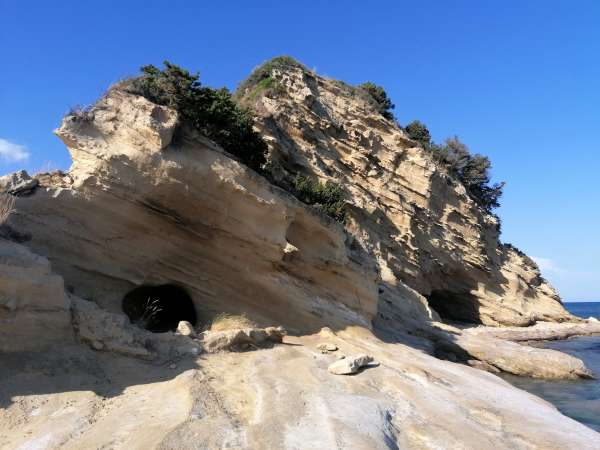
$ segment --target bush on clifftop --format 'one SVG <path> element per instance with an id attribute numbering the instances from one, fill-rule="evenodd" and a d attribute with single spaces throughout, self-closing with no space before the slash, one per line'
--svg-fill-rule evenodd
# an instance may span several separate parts
<path id="1" fill-rule="evenodd" d="M 142 75 L 132 80 L 127 86 L 128 91 L 145 97 L 155 103 L 171 107 L 177 110 L 185 121 L 191 124 L 194 128 L 232 154 L 238 157 L 251 168 L 259 171 L 266 161 L 267 147 L 260 135 L 253 130 L 253 116 L 249 111 L 236 105 L 230 93 L 226 88 L 214 89 L 200 85 L 198 74 L 193 74 L 178 66 L 165 61 L 163 70 L 151 65 L 141 67 Z"/>
<path id="2" fill-rule="evenodd" d="M 259 93 L 266 91 L 273 93 L 281 92 L 282 88 L 272 76 L 272 71 L 275 69 L 283 70 L 295 67 L 305 70 L 309 70 L 307 68 L 290 56 L 279 56 L 265 62 L 252 71 L 251 75 L 240 83 L 235 92 L 234 96 L 236 100 L 240 101 L 244 99 L 254 100 Z"/>
<path id="3" fill-rule="evenodd" d="M 393 113 L 390 111 L 396 107 L 391 101 L 383 87 L 376 85 L 371 82 L 367 82 L 357 86 L 366 92 L 374 102 L 380 114 L 387 119 L 392 120 L 394 119 Z"/>

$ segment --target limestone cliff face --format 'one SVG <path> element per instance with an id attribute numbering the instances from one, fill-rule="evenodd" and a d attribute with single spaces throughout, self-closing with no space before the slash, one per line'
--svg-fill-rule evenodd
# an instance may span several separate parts
<path id="1" fill-rule="evenodd" d="M 24 247 L 11 241 L 0 239 L 0 353 L 6 352 L 42 350 L 57 344 L 70 341 L 73 335 L 71 324 L 70 301 L 65 291 L 62 278 L 51 272 L 50 264 L 47 259 L 34 254 Z"/>
<path id="2" fill-rule="evenodd" d="M 216 312 L 248 312 L 255 320 L 281 324 L 304 331 L 326 324 L 334 327 L 350 323 L 368 325 L 377 311 L 376 269 L 366 255 L 351 246 L 350 237 L 340 225 L 276 187 L 204 138 L 182 128 L 174 135 L 178 122 L 177 111 L 151 103 L 144 98 L 113 90 L 98 102 L 86 117 L 68 116 L 56 132 L 71 152 L 74 164 L 67 175 L 42 175 L 36 188 L 17 198 L 15 213 L 9 218 L 9 226 L 30 238 L 26 244 L 37 252 L 50 258 L 55 271 L 64 277 L 67 288 L 75 294 L 94 301 L 108 311 L 121 313 L 121 301 L 126 293 L 137 286 L 169 283 L 181 286 L 188 292 L 196 306 L 202 323 Z M 29 181 L 5 179 L 3 191 Z"/>
<path id="3" fill-rule="evenodd" d="M 11 218 L 8 227 L 38 253 L 48 257 L 71 291 L 113 312 L 120 312 L 123 296 L 138 285 L 172 283 L 186 288 L 204 319 L 217 311 L 247 312 L 260 321 L 280 323 L 303 331 L 352 323 L 370 326 L 374 318 L 393 326 L 403 321 L 445 318 L 495 325 L 527 325 L 537 320 L 560 321 L 572 318 L 563 308 L 555 291 L 541 276 L 534 262 L 511 247 L 499 244 L 497 219 L 483 212 L 467 194 L 464 187 L 438 167 L 430 154 L 411 142 L 398 126 L 382 117 L 356 88 L 315 75 L 298 65 L 270 71 L 278 89 L 253 92 L 244 99 L 258 112 L 257 126 L 270 146 L 274 183 L 252 171 L 204 137 L 198 135 L 182 124 L 176 111 L 114 88 L 87 113 L 66 117 L 57 132 L 70 151 L 74 162 L 68 174 L 38 175 L 35 180 L 22 173 L 0 181 L 0 190 L 18 194 L 17 211 Z M 297 172 L 340 183 L 347 190 L 350 214 L 345 228 L 282 189 Z"/>
<path id="4" fill-rule="evenodd" d="M 377 263 L 381 298 L 406 315 L 433 317 L 423 298 L 407 295 L 404 284 L 429 298 L 429 304 L 444 317 L 493 325 L 526 325 L 538 320 L 560 321 L 569 318 L 553 288 L 542 278 L 535 263 L 511 247 L 499 244 L 499 227 L 496 217 L 486 214 L 469 196 L 464 187 L 436 165 L 431 154 L 419 147 L 393 122 L 382 117 L 359 90 L 340 82 L 318 76 L 299 65 L 271 69 L 270 76 L 275 89 L 246 88 L 246 92 L 237 93 L 259 113 L 257 126 L 268 141 L 276 179 L 284 184 L 298 172 L 339 183 L 347 190 L 351 210 L 348 228 L 353 237 Z"/>

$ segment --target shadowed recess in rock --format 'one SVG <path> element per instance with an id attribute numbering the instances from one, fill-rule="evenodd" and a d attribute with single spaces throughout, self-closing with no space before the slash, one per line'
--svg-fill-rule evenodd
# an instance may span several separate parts
<path id="1" fill-rule="evenodd" d="M 439 290 L 434 290 L 430 295 L 426 297 L 430 307 L 434 309 L 440 316 L 444 320 L 474 323 L 481 323 L 479 312 L 479 306 L 476 298 L 472 295 L 468 293 L 457 294 L 449 291 Z"/>
<path id="2" fill-rule="evenodd" d="M 197 315 L 191 297 L 180 287 L 170 284 L 156 286 L 141 286 L 134 289 L 124 296 L 121 307 L 132 323 L 152 332 L 176 331 L 179 321 L 187 321 L 195 326 L 197 319 Z"/>

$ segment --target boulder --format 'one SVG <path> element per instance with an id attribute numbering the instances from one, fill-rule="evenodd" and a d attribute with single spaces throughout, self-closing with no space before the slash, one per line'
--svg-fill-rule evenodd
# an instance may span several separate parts
<path id="1" fill-rule="evenodd" d="M 203 348 L 208 352 L 212 353 L 221 351 L 242 350 L 254 347 L 264 347 L 274 343 L 281 343 L 286 333 L 282 327 L 269 327 L 265 328 L 259 328 L 237 329 L 213 332 L 209 331 L 204 332 L 201 337 Z"/>
<path id="2" fill-rule="evenodd" d="M 370 355 L 360 354 L 362 355 L 348 356 L 333 363 L 328 367 L 328 371 L 333 374 L 340 375 L 348 375 L 357 373 L 362 367 L 369 366 L 373 366 L 373 359 Z"/>
<path id="3" fill-rule="evenodd" d="M 0 177 L 0 192 L 2 192 L 17 196 L 30 195 L 39 184 L 38 180 L 29 176 L 25 169 L 11 174 Z"/>
<path id="4" fill-rule="evenodd" d="M 192 324 L 190 322 L 186 321 L 180 321 L 177 328 L 177 333 L 181 334 L 181 335 L 193 337 L 196 333 L 194 328 Z"/>

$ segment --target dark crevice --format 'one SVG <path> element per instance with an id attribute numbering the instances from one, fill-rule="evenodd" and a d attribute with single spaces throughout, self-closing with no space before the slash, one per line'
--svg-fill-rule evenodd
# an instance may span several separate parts
<path id="1" fill-rule="evenodd" d="M 476 297 L 469 293 L 455 293 L 443 290 L 434 290 L 426 297 L 430 306 L 438 313 L 443 320 L 448 321 L 454 321 L 481 324 L 479 309 L 479 303 Z"/>
<path id="2" fill-rule="evenodd" d="M 163 332 L 176 330 L 180 321 L 187 321 L 194 325 L 197 321 L 197 314 L 191 298 L 182 288 L 171 284 L 156 286 L 141 286 L 134 289 L 124 296 L 121 307 L 132 323 L 152 332 Z"/>

